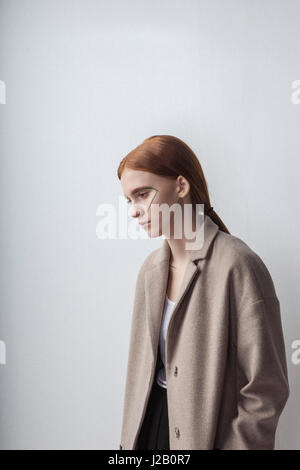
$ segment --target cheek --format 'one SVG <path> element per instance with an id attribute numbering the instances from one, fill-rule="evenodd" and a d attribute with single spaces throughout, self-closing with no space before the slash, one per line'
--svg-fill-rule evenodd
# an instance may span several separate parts
<path id="1" fill-rule="evenodd" d="M 149 204 L 150 204 L 149 208 L 150 210 L 151 206 L 155 204 L 159 206 L 163 204 L 167 204 L 169 207 L 173 204 L 177 202 L 178 198 L 176 198 L 176 192 L 175 195 L 173 190 L 171 190 L 163 189 L 158 192 L 155 197 L 150 198 Z"/>
<path id="2" fill-rule="evenodd" d="M 176 192 L 174 195 L 174 191 L 169 191 L 165 190 L 159 193 L 153 200 L 150 204 L 149 209 L 149 214 L 152 220 L 158 224 L 158 221 L 160 226 L 170 223 L 173 217 L 173 211 L 170 211 L 170 207 L 178 202 L 178 197 Z M 155 215 L 159 213 L 164 214 L 164 217 Z M 173 209 L 174 211 L 174 206 Z"/>

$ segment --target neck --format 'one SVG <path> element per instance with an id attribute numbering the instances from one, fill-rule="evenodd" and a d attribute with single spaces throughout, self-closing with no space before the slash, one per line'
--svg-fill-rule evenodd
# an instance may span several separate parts
<path id="1" fill-rule="evenodd" d="M 194 234 L 193 238 L 189 238 L 185 236 L 184 230 L 182 230 L 182 238 L 176 238 L 172 235 L 167 240 L 169 244 L 171 250 L 169 263 L 175 267 L 184 264 L 188 261 L 190 254 L 191 250 L 186 250 L 186 243 L 192 243 L 196 241 L 197 234 L 204 220 L 205 219 L 199 217 L 198 224 L 198 228 L 196 222 L 196 221 L 193 217 L 193 225 L 192 230 Z"/>

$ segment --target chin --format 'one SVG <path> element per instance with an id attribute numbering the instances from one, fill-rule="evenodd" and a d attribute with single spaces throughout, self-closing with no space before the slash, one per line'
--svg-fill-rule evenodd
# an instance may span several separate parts
<path id="1" fill-rule="evenodd" d="M 162 235 L 162 231 L 160 229 L 154 228 L 151 226 L 147 226 L 149 227 L 145 229 L 147 233 L 150 238 L 156 238 L 161 236 Z"/>

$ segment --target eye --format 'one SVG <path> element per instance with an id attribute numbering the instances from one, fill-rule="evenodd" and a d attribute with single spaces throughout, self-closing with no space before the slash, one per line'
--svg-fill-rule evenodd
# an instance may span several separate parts
<path id="1" fill-rule="evenodd" d="M 143 192 L 138 195 L 143 198 L 144 197 L 147 195 L 147 192 Z"/>
<path id="2" fill-rule="evenodd" d="M 132 202 L 128 199 L 126 200 L 127 204 L 130 204 Z"/>

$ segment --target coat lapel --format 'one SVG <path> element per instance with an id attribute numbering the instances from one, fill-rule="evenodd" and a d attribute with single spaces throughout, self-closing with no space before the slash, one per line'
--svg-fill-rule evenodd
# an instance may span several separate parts
<path id="1" fill-rule="evenodd" d="M 167 239 L 164 239 L 162 246 L 156 251 L 153 261 L 153 265 L 145 272 L 145 294 L 147 323 L 150 335 L 153 359 L 155 359 L 162 318 L 163 310 L 167 288 L 169 269 L 169 262 L 171 251 Z M 204 259 L 207 255 L 209 248 L 219 229 L 218 225 L 212 221 L 213 220 L 205 214 L 204 221 L 200 228 L 201 233 L 199 239 L 199 249 L 190 251 L 189 259 L 180 289 L 173 313 L 174 314 L 182 301 L 188 289 L 196 274 L 201 272 L 199 260 Z"/>

